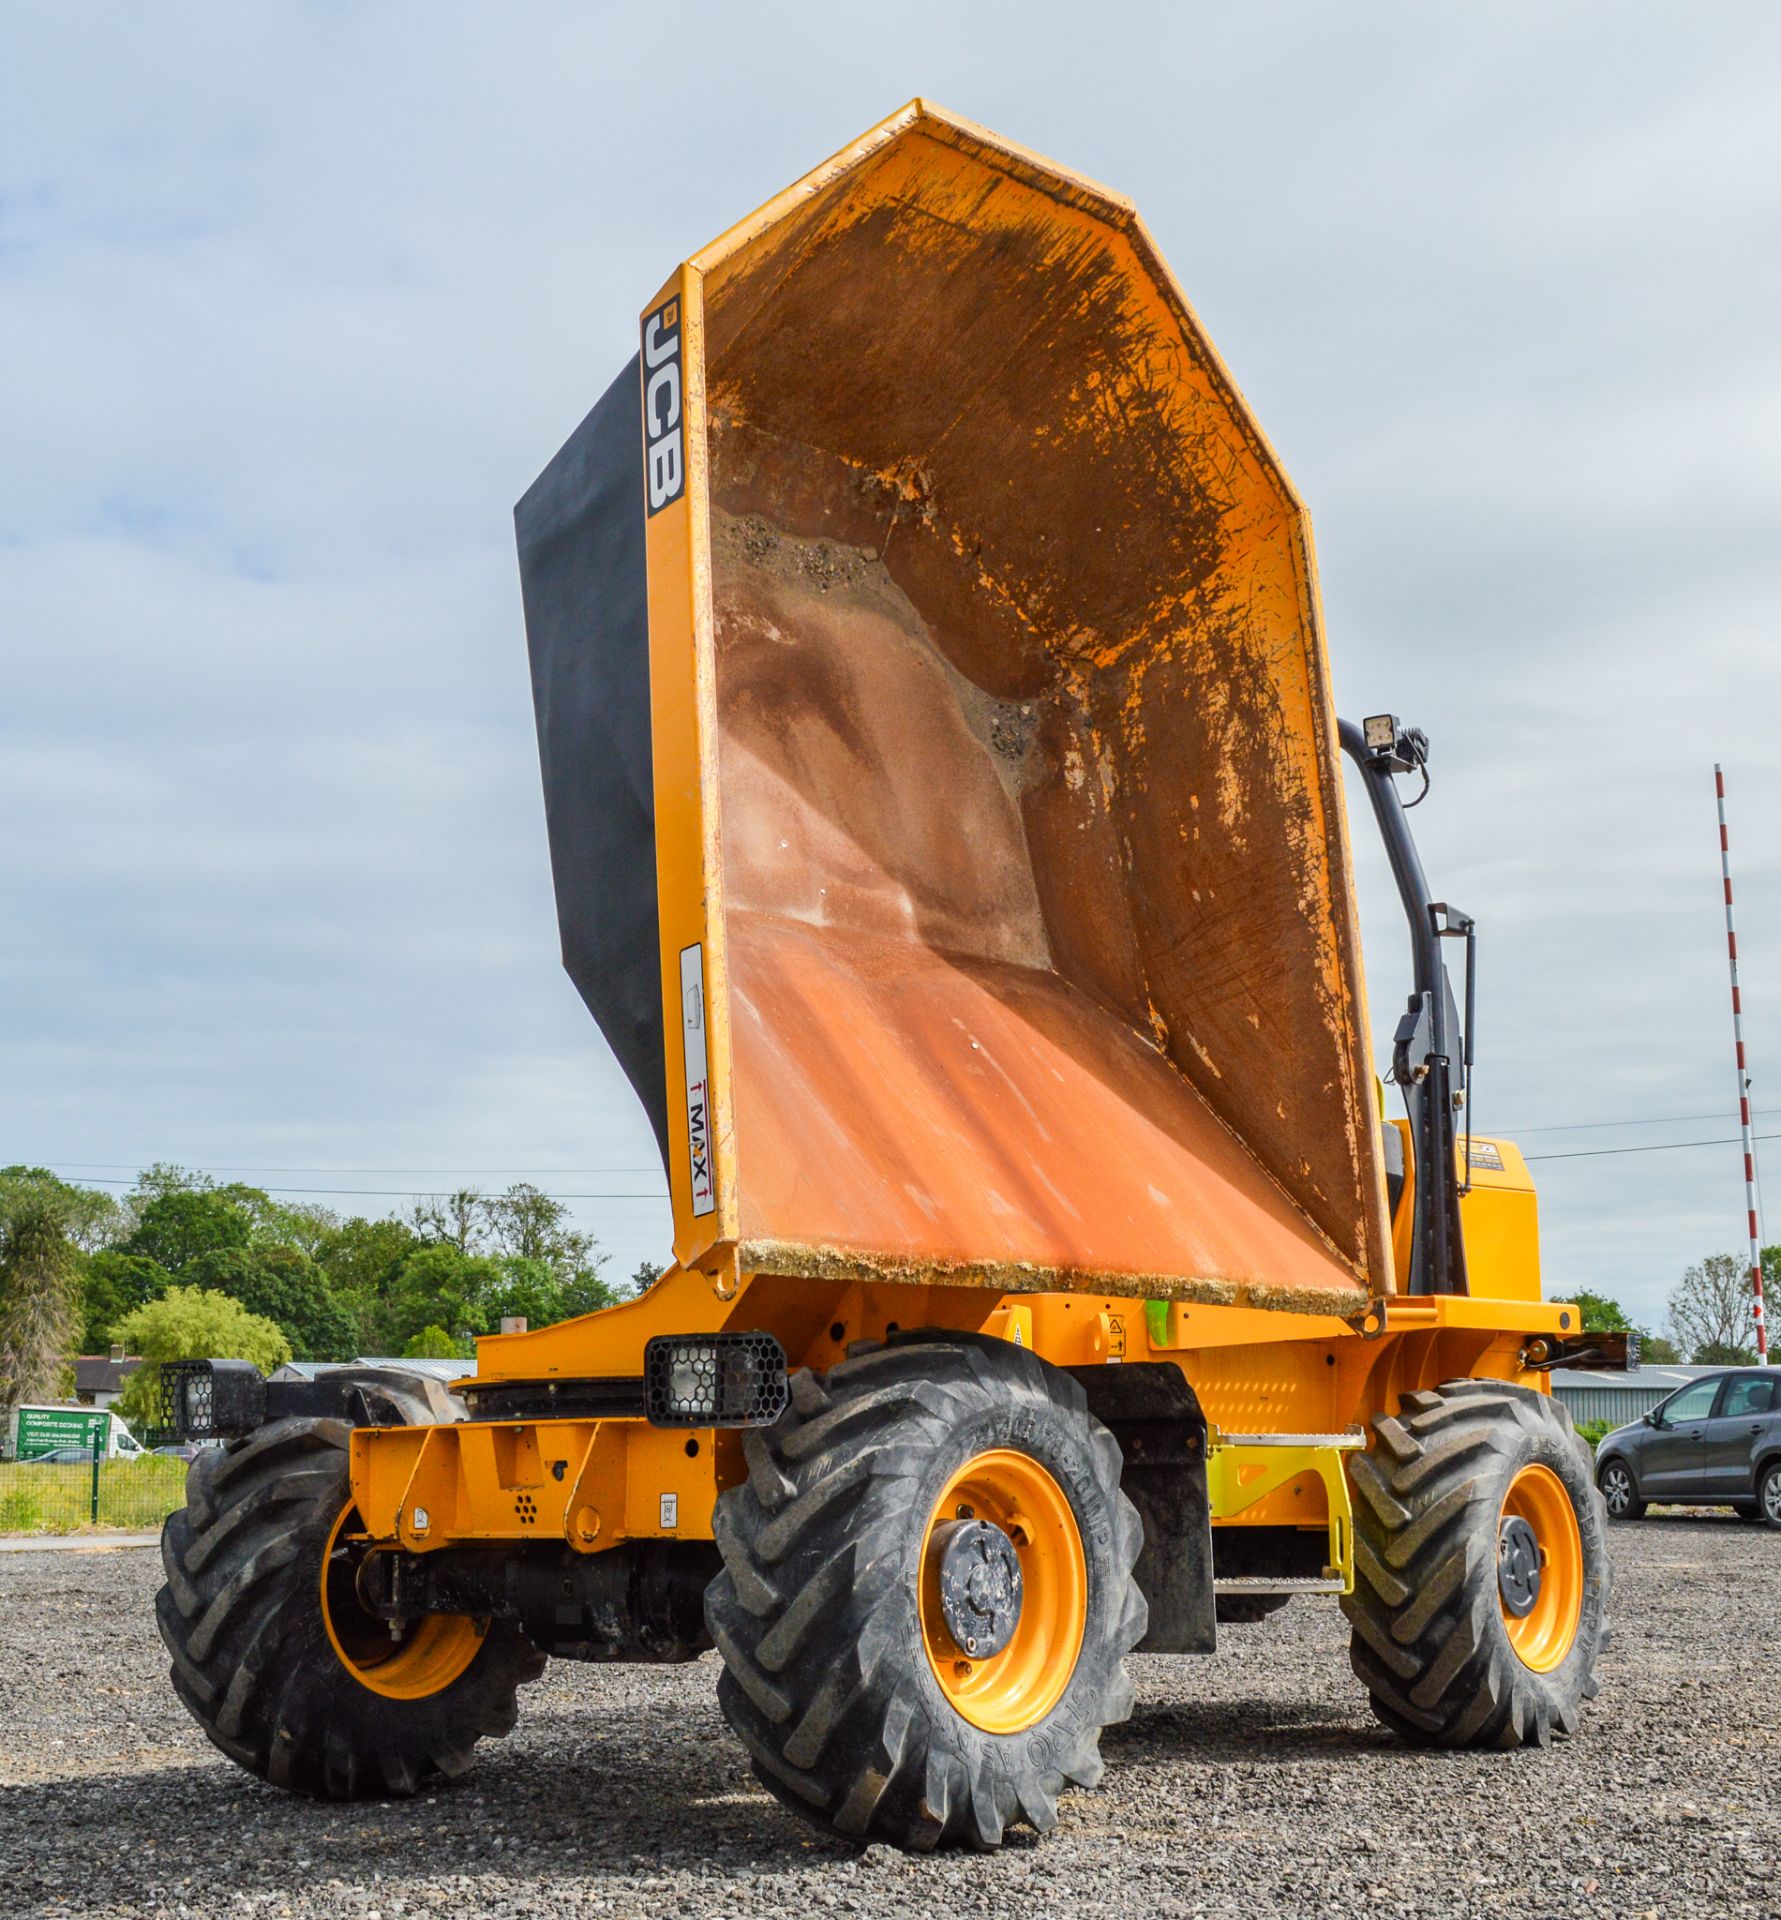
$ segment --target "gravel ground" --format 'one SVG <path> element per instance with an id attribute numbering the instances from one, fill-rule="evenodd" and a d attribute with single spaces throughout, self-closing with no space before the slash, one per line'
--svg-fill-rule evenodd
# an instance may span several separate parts
<path id="1" fill-rule="evenodd" d="M 1263 1625 L 1228 1629 L 1219 1658 L 1136 1660 L 1137 1711 L 1103 1742 L 1109 1768 L 1101 1791 L 1065 1798 L 1059 1830 L 1043 1844 L 1022 1833 L 998 1855 L 910 1859 L 877 1847 L 860 1856 L 809 1833 L 757 1788 L 715 1711 L 713 1658 L 683 1669 L 554 1667 L 523 1699 L 519 1730 L 485 1748 L 472 1782 L 403 1804 L 328 1809 L 268 1789 L 216 1756 L 170 1693 L 150 1608 L 159 1565 L 149 1553 L 22 1554 L 0 1557 L 0 1913 L 152 1916 L 354 1915 L 355 1920 L 460 1920 L 516 1915 L 994 1914 L 1139 1916 L 1410 1915 L 1773 1916 L 1781 1912 L 1781 1817 L 1774 1794 L 1781 1696 L 1767 1653 L 1781 1608 L 1781 1536 L 1724 1518 L 1657 1517 L 1616 1531 L 1615 1643 L 1583 1735 L 1544 1752 L 1454 1756 L 1412 1753 L 1376 1728 L 1347 1670 L 1345 1631 L 1332 1603 L 1299 1601 Z"/>

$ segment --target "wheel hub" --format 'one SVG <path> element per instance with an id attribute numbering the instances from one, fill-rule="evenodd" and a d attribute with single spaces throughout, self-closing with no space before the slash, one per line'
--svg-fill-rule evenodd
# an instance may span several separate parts
<path id="1" fill-rule="evenodd" d="M 934 1547 L 937 1554 L 941 1611 L 947 1630 L 962 1653 L 976 1660 L 986 1659 L 1003 1650 L 1012 1639 L 1020 1620 L 1023 1591 L 1022 1571 L 1014 1543 L 1000 1527 L 975 1519 L 954 1521 L 937 1531 Z"/>
<path id="2" fill-rule="evenodd" d="M 1531 1613 L 1539 1597 L 1541 1584 L 1542 1558 L 1537 1536 L 1528 1522 L 1518 1515 L 1507 1515 L 1502 1522 L 1499 1536 L 1498 1581 L 1503 1605 L 1515 1618 L 1524 1618 Z"/>

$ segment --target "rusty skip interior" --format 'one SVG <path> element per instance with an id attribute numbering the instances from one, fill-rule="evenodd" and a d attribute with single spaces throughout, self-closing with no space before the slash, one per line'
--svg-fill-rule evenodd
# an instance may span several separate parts
<path id="1" fill-rule="evenodd" d="M 794 1271 L 983 1269 L 1005 1283 L 1336 1303 L 1390 1282 L 1356 939 L 1305 515 L 1142 234 L 1128 216 L 1053 192 L 955 134 L 919 124 L 709 266 L 705 280 L 707 443 L 723 907 L 728 951 L 737 1181 L 745 1258 Z"/>

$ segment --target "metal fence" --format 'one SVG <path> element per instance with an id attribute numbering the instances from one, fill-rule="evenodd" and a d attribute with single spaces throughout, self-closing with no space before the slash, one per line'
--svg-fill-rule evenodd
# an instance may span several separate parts
<path id="1" fill-rule="evenodd" d="M 91 1528 L 102 1531 L 158 1528 L 166 1515 L 183 1503 L 186 1460 L 156 1454 L 108 1459 L 101 1440 L 87 1457 L 76 1459 L 30 1460 L 0 1463 L 0 1534 L 68 1534 Z"/>

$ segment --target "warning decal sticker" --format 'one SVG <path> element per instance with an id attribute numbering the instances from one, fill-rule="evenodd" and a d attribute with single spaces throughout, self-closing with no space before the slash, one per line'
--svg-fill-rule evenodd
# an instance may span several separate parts
<path id="1" fill-rule="evenodd" d="M 684 1062 L 692 1212 L 697 1217 L 715 1210 L 715 1190 L 711 1154 L 711 1126 L 702 952 L 702 946 L 696 943 L 680 951 Z"/>

